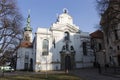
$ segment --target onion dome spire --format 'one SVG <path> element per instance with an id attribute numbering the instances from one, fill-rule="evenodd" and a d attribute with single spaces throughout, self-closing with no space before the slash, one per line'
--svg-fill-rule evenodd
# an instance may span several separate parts
<path id="1" fill-rule="evenodd" d="M 26 31 L 32 31 L 32 29 L 30 23 L 31 22 L 30 19 L 30 9 L 28 12 L 27 23 L 25 28 L 23 29 Z"/>

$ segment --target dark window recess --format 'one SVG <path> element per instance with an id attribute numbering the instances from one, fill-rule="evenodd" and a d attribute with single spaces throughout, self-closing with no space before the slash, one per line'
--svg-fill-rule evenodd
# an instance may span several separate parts
<path id="1" fill-rule="evenodd" d="M 28 70 L 28 63 L 24 63 L 24 69 L 27 70 Z"/>
<path id="2" fill-rule="evenodd" d="M 117 30 L 114 30 L 115 39 L 118 40 L 118 37 Z"/>
<path id="3" fill-rule="evenodd" d="M 54 49 L 56 47 L 55 40 L 54 38 L 53 43 Z"/>
<path id="4" fill-rule="evenodd" d="M 30 37 L 27 35 L 26 34 L 25 39 L 26 41 L 30 41 Z"/>
<path id="5" fill-rule="evenodd" d="M 29 57 L 29 55 L 25 55 L 25 63 L 28 63 Z"/>
<path id="6" fill-rule="evenodd" d="M 103 49 L 102 48 L 102 47 L 101 43 L 97 44 L 99 45 L 99 50 Z"/>
<path id="7" fill-rule="evenodd" d="M 85 42 L 83 42 L 83 55 L 87 55 L 87 43 Z"/>
<path id="8" fill-rule="evenodd" d="M 120 46 L 117 46 L 117 50 L 120 50 Z"/>

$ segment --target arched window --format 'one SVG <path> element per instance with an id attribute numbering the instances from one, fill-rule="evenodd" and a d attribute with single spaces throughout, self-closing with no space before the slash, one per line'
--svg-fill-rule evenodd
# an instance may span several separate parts
<path id="1" fill-rule="evenodd" d="M 42 55 L 48 55 L 49 51 L 49 41 L 46 39 L 44 39 L 42 45 Z"/>
<path id="2" fill-rule="evenodd" d="M 70 37 L 69 32 L 65 32 L 64 35 L 65 35 L 64 39 L 67 40 L 69 40 Z"/>

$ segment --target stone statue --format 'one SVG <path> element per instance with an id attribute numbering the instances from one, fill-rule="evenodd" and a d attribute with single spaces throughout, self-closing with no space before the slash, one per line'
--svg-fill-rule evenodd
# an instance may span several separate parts
<path id="1" fill-rule="evenodd" d="M 72 49 L 70 50 L 74 50 L 73 46 L 69 47 Z"/>
<path id="2" fill-rule="evenodd" d="M 69 50 L 69 46 L 67 42 L 66 45 L 66 50 Z"/>

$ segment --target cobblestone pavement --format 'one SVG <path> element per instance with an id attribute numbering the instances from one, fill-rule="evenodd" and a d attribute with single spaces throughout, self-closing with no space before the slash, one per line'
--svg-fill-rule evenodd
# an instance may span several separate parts
<path id="1" fill-rule="evenodd" d="M 76 70 L 69 72 L 80 77 L 84 79 L 85 80 L 120 80 L 120 75 L 114 76 L 116 75 L 110 74 L 104 73 L 104 72 L 100 74 L 98 71 L 98 69 L 94 68 L 85 68 L 87 69 L 82 69 Z"/>

